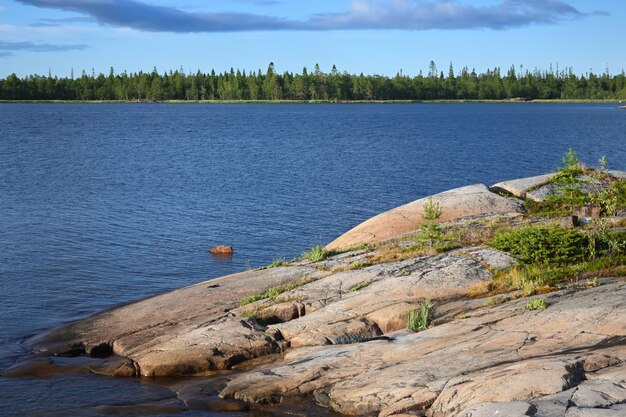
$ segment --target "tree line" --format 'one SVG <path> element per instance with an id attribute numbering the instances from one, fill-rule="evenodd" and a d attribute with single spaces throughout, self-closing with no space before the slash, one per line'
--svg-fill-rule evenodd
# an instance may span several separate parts
<path id="1" fill-rule="evenodd" d="M 160 74 L 155 67 L 151 72 L 117 73 L 111 68 L 108 75 L 82 72 L 79 77 L 64 77 L 32 75 L 20 78 L 13 73 L 0 81 L 0 100 L 119 100 L 123 101 L 202 100 L 313 100 L 336 101 L 379 100 L 470 100 L 523 98 L 528 99 L 626 99 L 626 77 L 623 70 L 618 75 L 611 75 L 608 70 L 601 74 L 595 74 L 591 71 L 583 75 L 574 74 L 571 68 L 564 69 L 532 70 L 511 66 L 504 74 L 498 67 L 478 73 L 465 67 L 456 73 L 451 63 L 446 75 L 431 60 L 428 72 L 410 76 L 399 72 L 393 77 L 339 72 L 334 65 L 329 73 L 323 72 L 317 64 L 311 72 L 304 68 L 300 74 L 289 72 L 279 73 L 272 62 L 264 73 L 260 70 L 249 72 L 231 69 L 222 73 L 210 72 L 186 73 L 181 69 Z"/>

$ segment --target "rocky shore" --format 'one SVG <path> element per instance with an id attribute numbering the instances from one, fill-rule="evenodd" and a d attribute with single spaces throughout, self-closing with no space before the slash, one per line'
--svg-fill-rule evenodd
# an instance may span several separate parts
<path id="1" fill-rule="evenodd" d="M 618 264 L 590 282 L 578 274 L 548 288 L 528 292 L 515 288 L 495 292 L 488 289 L 495 277 L 521 263 L 515 256 L 485 244 L 495 228 L 529 224 L 563 222 L 562 218 L 529 217 L 528 202 L 543 202 L 559 192 L 550 175 L 502 182 L 491 187 L 480 184 L 459 188 L 404 205 L 368 220 L 327 245 L 320 259 L 299 259 L 212 280 L 116 308 L 55 330 L 35 340 L 32 355 L 4 372 L 4 376 L 49 376 L 82 370 L 110 376 L 151 378 L 196 377 L 171 384 L 172 397 L 156 403 L 134 405 L 133 412 L 183 412 L 187 410 L 254 411 L 275 403 L 279 410 L 304 397 L 329 411 L 302 412 L 323 415 L 464 417 L 503 416 L 626 416 L 626 281 Z M 423 209 L 429 200 L 442 208 L 437 222 L 461 241 L 440 251 L 420 241 L 421 225 L 428 224 Z M 418 332 L 407 329 L 407 315 L 427 298 L 433 305 L 427 329 Z M 624 207 L 620 206 L 608 225 L 613 228 L 624 227 Z M 103 407 L 102 412 L 125 415 L 129 408 Z M 611 181 L 625 178 L 624 172 L 611 171 L 606 174 Z M 540 299 L 548 308 L 528 308 L 531 301 Z"/>

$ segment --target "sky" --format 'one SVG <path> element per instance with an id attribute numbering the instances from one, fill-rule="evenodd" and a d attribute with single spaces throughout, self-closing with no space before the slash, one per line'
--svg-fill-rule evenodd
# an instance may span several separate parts
<path id="1" fill-rule="evenodd" d="M 107 74 L 112 66 L 115 72 L 150 72 L 155 66 L 159 72 L 182 69 L 186 72 L 222 72 L 234 68 L 248 71 L 265 70 L 272 61 L 277 71 L 301 72 L 304 66 L 311 70 L 317 62 L 326 73 L 335 65 L 341 71 L 392 76 L 400 71 L 407 75 L 416 75 L 420 70 L 427 72 L 431 59 L 446 73 L 451 62 L 457 72 L 464 66 L 481 72 L 497 66 L 505 69 L 513 65 L 527 69 L 572 68 L 576 74 L 609 72 L 616 74 L 626 68 L 626 49 L 623 44 L 626 15 L 626 1 L 618 0 L 196 0 L 0 0 L 0 78 L 15 72 L 19 77 L 35 74 L 65 77 L 85 71 Z"/>

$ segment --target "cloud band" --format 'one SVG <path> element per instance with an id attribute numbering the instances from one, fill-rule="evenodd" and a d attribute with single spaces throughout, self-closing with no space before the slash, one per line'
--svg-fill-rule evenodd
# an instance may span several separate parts
<path id="1" fill-rule="evenodd" d="M 0 55 L 6 56 L 10 55 L 14 52 L 24 51 L 33 52 L 60 52 L 74 50 L 83 50 L 88 48 L 88 46 L 83 44 L 65 45 L 57 45 L 45 43 L 23 42 L 18 42 L 0 41 Z"/>
<path id="2" fill-rule="evenodd" d="M 464 4 L 456 0 L 352 0 L 350 11 L 339 13 L 325 13 L 313 15 L 303 21 L 264 15 L 241 13 L 211 13 L 189 12 L 175 8 L 155 5 L 135 0 L 17 0 L 22 3 L 43 8 L 51 8 L 75 12 L 89 16 L 102 24 L 118 27 L 125 27 L 143 31 L 188 33 L 201 32 L 264 31 L 295 30 L 315 31 L 334 30 L 394 29 L 405 30 L 454 29 L 494 29 L 499 30 L 538 24 L 553 24 L 563 20 L 579 19 L 591 15 L 606 15 L 606 12 L 583 13 L 563 0 L 502 0 L 490 6 L 475 6 Z"/>

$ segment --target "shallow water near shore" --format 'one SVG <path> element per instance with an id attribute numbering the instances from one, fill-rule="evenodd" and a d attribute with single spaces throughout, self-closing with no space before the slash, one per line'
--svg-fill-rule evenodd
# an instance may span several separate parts
<path id="1" fill-rule="evenodd" d="M 626 170 L 626 114 L 614 104 L 522 104 L 431 104 L 281 105 L 0 104 L 0 311 L 0 370 L 10 366 L 27 351 L 29 339 L 62 323 L 82 318 L 105 308 L 219 276 L 265 265 L 279 258 L 292 258 L 316 244 L 326 243 L 362 221 L 378 213 L 426 195 L 477 182 L 487 184 L 554 171 L 570 146 L 584 162 L 592 164 L 605 154 L 612 169 Z M 168 392 L 158 383 L 136 379 L 115 379 L 82 374 L 48 379 L 0 379 L 0 415 L 86 415 L 99 415 L 94 406 L 160 400 Z M 233 258 L 216 258 L 207 252 L 216 244 L 234 245 Z"/>

